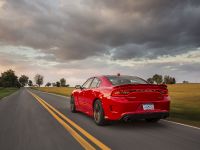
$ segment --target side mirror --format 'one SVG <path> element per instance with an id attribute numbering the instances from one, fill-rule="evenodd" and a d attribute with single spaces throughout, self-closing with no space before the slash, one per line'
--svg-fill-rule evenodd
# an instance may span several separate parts
<path id="1" fill-rule="evenodd" d="M 82 86 L 80 85 L 76 85 L 75 88 L 78 89 L 82 89 Z"/>

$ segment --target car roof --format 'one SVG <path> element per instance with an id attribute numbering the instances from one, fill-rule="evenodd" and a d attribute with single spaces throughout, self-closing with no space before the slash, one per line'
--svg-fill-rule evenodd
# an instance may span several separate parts
<path id="1" fill-rule="evenodd" d="M 136 76 L 124 75 L 118 75 L 120 76 L 116 75 L 105 75 L 105 77 L 134 77 L 139 78 Z"/>
<path id="2" fill-rule="evenodd" d="M 134 76 L 126 75 L 119 75 L 121 76 L 115 75 L 100 75 L 98 76 L 93 76 L 99 78 L 100 78 L 104 77 L 102 78 L 107 77 L 105 78 L 112 77 L 131 77 L 140 78 L 138 76 Z"/>

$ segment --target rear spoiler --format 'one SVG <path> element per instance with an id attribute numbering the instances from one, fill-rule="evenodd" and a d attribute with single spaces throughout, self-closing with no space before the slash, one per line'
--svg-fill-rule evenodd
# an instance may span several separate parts
<path id="1" fill-rule="evenodd" d="M 167 88 L 167 85 L 166 84 L 162 84 L 159 86 L 166 88 Z"/>
<path id="2" fill-rule="evenodd" d="M 166 89 L 167 89 L 167 85 L 165 84 L 124 84 L 126 85 L 122 85 L 114 86 L 114 89 L 121 88 L 125 87 L 123 88 L 128 87 L 132 87 L 143 86 L 156 87 L 160 87 Z"/>

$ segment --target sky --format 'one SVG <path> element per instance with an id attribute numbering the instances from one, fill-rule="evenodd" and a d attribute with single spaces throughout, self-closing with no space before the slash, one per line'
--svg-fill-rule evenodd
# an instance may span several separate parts
<path id="1" fill-rule="evenodd" d="M 69 85 L 81 84 L 90 76 L 109 74 L 118 74 L 135 75 L 146 79 L 155 74 L 168 75 L 176 77 L 177 82 L 181 82 L 185 80 L 192 82 L 200 82 L 200 0 L 173 0 L 169 1 L 159 0 L 43 0 L 0 0 L 0 73 L 9 69 L 14 69 L 18 77 L 22 74 L 28 75 L 32 81 L 35 74 L 40 74 L 44 76 L 45 82 L 54 82 L 64 77 Z"/>

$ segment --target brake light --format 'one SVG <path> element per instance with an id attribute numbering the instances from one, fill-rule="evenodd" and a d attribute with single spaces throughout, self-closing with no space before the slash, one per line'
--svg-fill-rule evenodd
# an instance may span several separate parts
<path id="1" fill-rule="evenodd" d="M 135 92 L 135 90 L 116 90 L 112 92 L 111 96 L 125 96 L 133 92 Z"/>

